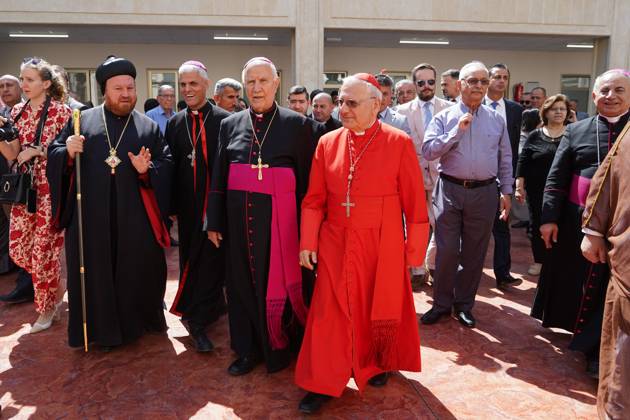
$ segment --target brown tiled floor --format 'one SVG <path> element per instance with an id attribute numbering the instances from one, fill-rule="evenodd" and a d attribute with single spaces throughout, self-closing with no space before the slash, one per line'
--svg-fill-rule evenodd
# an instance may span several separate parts
<path id="1" fill-rule="evenodd" d="M 292 382 L 293 368 L 269 376 L 261 367 L 245 377 L 233 378 L 227 375 L 226 368 L 233 356 L 229 348 L 226 317 L 209 330 L 218 350 L 209 355 L 200 355 L 190 348 L 184 328 L 174 316 L 168 315 L 168 335 L 148 335 L 134 344 L 106 354 L 96 351 L 87 354 L 66 347 L 66 315 L 48 331 L 30 336 L 27 332 L 35 317 L 31 304 L 14 306 L 0 306 L 0 401 L 3 417 L 72 418 L 284 418 L 300 417 L 295 407 L 303 394 Z M 369 389 L 361 396 L 351 384 L 342 398 L 329 404 L 322 418 L 383 419 L 439 418 L 522 419 L 595 418 L 595 382 L 585 375 L 583 357 L 567 350 L 568 334 L 544 329 L 528 315 L 535 288 L 535 278 L 524 275 L 531 258 L 524 230 L 513 230 L 513 273 L 525 281 L 505 293 L 495 288 L 491 269 L 485 271 L 474 312 L 479 326 L 469 331 L 450 318 L 432 326 L 420 326 L 423 373 L 397 373 L 384 389 Z M 169 249 L 170 272 L 166 301 L 170 304 L 176 290 L 176 252 Z M 430 292 L 428 288 L 415 295 L 418 317 L 430 307 Z M 13 276 L 0 277 L 0 294 L 13 288 Z M 492 267 L 489 258 L 485 267 Z"/>

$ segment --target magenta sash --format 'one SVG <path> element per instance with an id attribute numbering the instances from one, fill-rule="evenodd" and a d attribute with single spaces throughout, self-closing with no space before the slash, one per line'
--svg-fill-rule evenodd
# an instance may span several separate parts
<path id="1" fill-rule="evenodd" d="M 288 344 L 288 339 L 282 328 L 282 316 L 287 298 L 290 300 L 293 310 L 300 323 L 304 325 L 306 320 L 307 310 L 303 299 L 301 270 L 299 264 L 299 246 L 297 222 L 297 212 L 295 192 L 296 182 L 292 168 L 278 167 L 263 169 L 263 180 L 257 180 L 258 169 L 252 169 L 250 164 L 232 163 L 229 170 L 228 185 L 228 190 L 237 190 L 272 195 L 271 244 L 266 303 L 267 326 L 270 344 L 273 350 L 285 348 Z"/>
<path id="2" fill-rule="evenodd" d="M 585 207 L 586 201 L 591 183 L 592 180 L 588 178 L 574 174 L 572 180 L 568 199 L 575 204 L 581 207 Z"/>

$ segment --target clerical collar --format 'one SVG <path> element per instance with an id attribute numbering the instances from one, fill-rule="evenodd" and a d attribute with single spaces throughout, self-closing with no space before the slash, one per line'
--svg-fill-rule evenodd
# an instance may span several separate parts
<path id="1" fill-rule="evenodd" d="M 207 115 L 207 112 L 210 107 L 211 107 L 211 103 L 208 101 L 206 101 L 206 102 L 203 106 L 196 110 L 191 110 L 189 107 L 188 110 L 189 112 L 195 115 L 196 115 L 201 111 L 202 113 Z"/>
<path id="2" fill-rule="evenodd" d="M 256 113 L 250 106 L 250 112 L 253 120 L 258 120 L 258 121 L 271 118 L 277 106 L 277 102 L 276 104 L 275 100 L 271 108 L 266 111 L 262 113 Z"/>
<path id="3" fill-rule="evenodd" d="M 598 115 L 601 119 L 606 120 L 608 123 L 613 124 L 617 123 L 618 122 L 627 114 L 628 114 L 628 111 L 626 111 L 626 112 L 620 115 L 613 117 L 609 117 L 599 114 Z"/>
<path id="4" fill-rule="evenodd" d="M 379 123 L 378 119 L 376 119 L 369 128 L 362 132 L 357 132 L 353 130 L 351 130 L 354 135 L 354 136 L 358 137 L 371 136 L 378 128 L 379 127 Z"/>

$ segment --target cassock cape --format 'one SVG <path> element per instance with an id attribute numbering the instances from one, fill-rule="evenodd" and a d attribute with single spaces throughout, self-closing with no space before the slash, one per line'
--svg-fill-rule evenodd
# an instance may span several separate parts
<path id="1" fill-rule="evenodd" d="M 223 290 L 225 268 L 225 255 L 223 247 L 217 248 L 210 242 L 204 229 L 206 204 L 210 185 L 211 166 L 215 159 L 220 123 L 231 114 L 207 102 L 196 115 L 187 109 L 176 114 L 168 121 L 165 137 L 171 151 L 174 164 L 174 188 L 172 194 L 171 214 L 176 215 L 178 219 L 180 278 L 179 288 L 171 309 L 172 312 L 202 326 L 210 324 L 226 311 Z M 191 164 L 192 152 L 191 138 L 195 145 L 195 155 L 194 168 Z"/>
<path id="2" fill-rule="evenodd" d="M 89 341 L 102 346 L 113 346 L 132 341 L 147 331 L 163 331 L 166 327 L 163 306 L 167 270 L 163 247 L 169 245 L 168 234 L 162 220 L 168 209 L 170 180 L 172 175 L 172 165 L 170 152 L 160 133 L 157 124 L 135 110 L 118 148 L 118 156 L 122 161 L 112 176 L 110 167 L 103 161 L 109 156 L 109 147 L 106 139 L 101 106 L 81 112 L 81 133 L 85 138 L 84 151 L 81 155 L 81 179 L 87 309 L 87 326 Z M 48 149 L 47 174 L 51 191 L 53 215 L 57 226 L 65 229 L 69 306 L 68 342 L 72 346 L 82 346 L 83 338 L 79 262 L 78 227 L 74 161 L 69 159 L 65 143 L 74 130 L 72 119 Z M 128 156 L 128 152 L 138 153 L 143 145 L 150 150 L 153 164 L 145 176 L 139 176 Z M 112 147 L 119 138 L 126 119 L 105 110 Z"/>
<path id="3" fill-rule="evenodd" d="M 299 323 L 293 315 L 293 309 L 287 298 L 285 305 L 282 332 L 289 336 L 290 342 L 288 347 L 273 349 L 270 340 L 267 301 L 272 239 L 271 224 L 273 205 L 272 197 L 268 194 L 228 188 L 230 172 L 234 167 L 257 173 L 251 166 L 257 162 L 259 150 L 253 139 L 251 117 L 259 140 L 264 141 L 262 149 L 262 163 L 271 167 L 262 170 L 263 178 L 270 169 L 290 169 L 295 183 L 294 193 L 295 205 L 294 212 L 298 214 L 299 205 L 306 192 L 312 156 L 319 138 L 325 130 L 323 124 L 275 104 L 270 110 L 257 116 L 251 109 L 238 112 L 223 120 L 219 136 L 219 147 L 214 164 L 207 210 L 207 230 L 222 232 L 224 240 L 221 246 L 226 248 L 227 258 L 226 290 L 227 294 L 231 344 L 232 349 L 241 357 L 253 357 L 264 358 L 269 373 L 288 367 L 290 351 L 299 348 Z M 302 270 L 303 300 L 308 304 L 312 282 L 312 273 L 307 270 Z M 294 246 L 295 261 L 292 257 L 281 259 L 288 264 L 297 264 L 298 243 L 296 239 Z M 285 220 L 283 226 L 295 223 L 297 229 L 297 221 Z M 254 177 L 251 188 L 258 187 L 258 182 Z M 270 127 L 266 139 L 264 134 Z"/>
<path id="4" fill-rule="evenodd" d="M 606 238 L 609 248 L 608 254 L 611 271 L 610 281 L 606 296 L 601 341 L 599 380 L 597 405 L 600 418 L 622 418 L 630 412 L 630 245 L 630 159 L 630 123 L 628 123 L 603 163 L 594 176 L 583 213 L 583 227 L 598 233 Z"/>
<path id="5" fill-rule="evenodd" d="M 296 383 L 306 390 L 336 396 L 340 396 L 350 377 L 354 377 L 359 389 L 363 390 L 369 378 L 384 371 L 395 370 L 419 371 L 421 366 L 418 327 L 407 266 L 421 266 L 428 241 L 429 226 L 422 177 L 412 141 L 406 133 L 377 121 L 364 135 L 354 137 L 354 153 L 356 157 L 376 130 L 380 130 L 358 163 L 353 176 L 350 199 L 354 204 L 348 217 L 342 203 L 346 202 L 347 180 L 349 172 L 348 129 L 337 130 L 322 137 L 315 153 L 307 195 L 302 203 L 301 249 L 318 252 L 317 278 L 304 338 L 295 373 Z M 403 213 L 406 221 L 407 231 L 406 242 L 403 229 Z"/>
<path id="6" fill-rule="evenodd" d="M 580 246 L 583 236 L 581 229 L 582 214 L 592 177 L 628 120 L 628 112 L 617 123 L 612 124 L 602 117 L 596 116 L 567 125 L 565 135 L 559 145 L 545 185 L 541 218 L 541 224 L 558 223 L 558 240 L 548 252 L 543 265 L 532 310 L 532 316 L 542 320 L 545 327 L 556 327 L 575 332 L 569 348 L 582 352 L 590 358 L 596 358 L 599 347 L 605 294 L 608 282 L 609 269 L 607 264 L 592 264 L 582 256 Z"/>

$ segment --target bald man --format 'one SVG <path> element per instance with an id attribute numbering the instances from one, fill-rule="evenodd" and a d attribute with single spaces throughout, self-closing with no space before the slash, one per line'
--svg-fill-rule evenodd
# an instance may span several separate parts
<path id="1" fill-rule="evenodd" d="M 337 129 L 341 127 L 342 123 L 331 115 L 334 108 L 334 104 L 331 95 L 325 92 L 321 92 L 315 96 L 312 103 L 313 117 L 315 120 L 324 124 L 326 128 L 326 133 Z"/>

